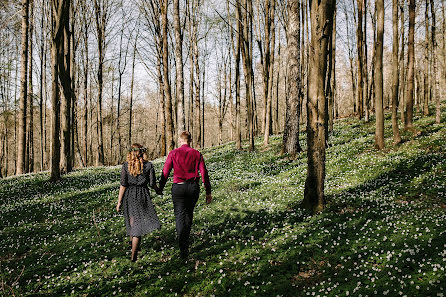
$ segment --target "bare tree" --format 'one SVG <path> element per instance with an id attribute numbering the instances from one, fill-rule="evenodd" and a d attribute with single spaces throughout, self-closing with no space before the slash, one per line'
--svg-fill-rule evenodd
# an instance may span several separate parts
<path id="1" fill-rule="evenodd" d="M 433 95 L 436 101 L 436 123 L 440 125 L 441 117 L 440 103 L 439 82 L 439 75 L 437 70 L 438 68 L 438 54 L 437 50 L 436 31 L 436 16 L 435 12 L 434 1 L 430 0 L 431 15 L 432 19 L 431 28 L 432 56 L 434 80 Z M 444 31 L 443 34 L 446 34 Z"/>
<path id="2" fill-rule="evenodd" d="M 28 35 L 29 39 L 28 46 L 29 53 L 28 54 L 28 94 L 27 99 L 28 109 L 27 107 L 28 114 L 27 116 L 28 120 L 26 149 L 25 168 L 26 172 L 34 172 L 34 133 L 33 125 L 34 127 L 33 102 L 34 98 L 33 83 L 33 51 L 34 15 L 34 1 L 30 1 L 29 11 L 30 17 L 28 27 Z"/>
<path id="3" fill-rule="evenodd" d="M 178 105 L 177 107 L 178 123 L 177 130 L 179 135 L 186 129 L 185 122 L 184 95 L 184 84 L 183 61 L 183 56 L 182 52 L 183 44 L 183 36 L 182 27 L 180 23 L 180 15 L 179 0 L 173 0 L 174 18 L 175 44 L 176 77 L 176 92 Z"/>
<path id="4" fill-rule="evenodd" d="M 327 126 L 325 114 L 327 99 L 325 95 L 325 82 L 327 67 L 327 62 L 329 47 L 329 40 L 332 33 L 333 19 L 335 4 L 335 0 L 323 0 L 319 1 L 311 1 L 310 13 L 311 23 L 311 39 L 309 61 L 309 74 L 307 78 L 308 91 L 307 112 L 307 153 L 308 159 L 307 176 L 305 184 L 304 199 L 301 205 L 313 213 L 321 211 L 324 207 L 325 203 L 324 191 L 325 169 L 325 124 Z"/>
<path id="5" fill-rule="evenodd" d="M 51 175 L 50 180 L 54 182 L 60 179 L 60 112 L 59 81 L 60 75 L 59 71 L 64 67 L 63 60 L 63 33 L 65 25 L 69 20 L 68 16 L 70 1 L 66 0 L 52 0 L 51 3 L 52 35 L 51 51 L 52 95 L 52 117 L 51 140 Z"/>
<path id="6" fill-rule="evenodd" d="M 409 0 L 409 24 L 408 47 L 408 56 L 407 73 L 407 77 L 406 114 L 405 128 L 413 128 L 413 113 L 414 91 L 414 46 L 415 12 L 415 0 Z"/>
<path id="7" fill-rule="evenodd" d="M 97 149 L 96 166 L 104 165 L 104 156 L 103 133 L 102 103 L 103 99 L 103 74 L 104 64 L 106 45 L 106 31 L 110 15 L 110 11 L 111 7 L 109 0 L 94 0 L 95 21 L 96 27 L 96 34 L 98 50 L 98 69 L 97 73 L 98 87 L 97 110 L 97 137 L 98 145 Z"/>
<path id="8" fill-rule="evenodd" d="M 166 128 L 166 139 L 167 151 L 169 152 L 174 149 L 175 143 L 173 137 L 174 133 L 174 129 L 172 113 L 172 103 L 171 88 L 169 79 L 168 42 L 168 22 L 167 13 L 169 0 L 163 0 L 161 8 L 162 32 L 162 38 L 163 50 L 162 54 L 163 60 L 163 74 L 164 82 L 163 80 L 164 88 L 164 92 L 166 97 L 165 104 Z"/>
<path id="9" fill-rule="evenodd" d="M 383 45 L 384 37 L 383 39 L 384 31 L 384 0 L 376 0 L 375 5 L 376 14 L 377 18 L 377 33 L 375 47 L 375 77 L 374 81 L 375 87 L 375 105 L 376 121 L 375 144 L 376 148 L 380 149 L 384 149 L 384 122 L 383 99 Z"/>
<path id="10" fill-rule="evenodd" d="M 288 23 L 287 30 L 288 36 L 287 40 L 288 62 L 288 70 L 289 76 L 293 78 L 289 81 L 288 86 L 286 102 L 286 108 L 285 125 L 283 137 L 283 153 L 287 153 L 294 156 L 299 152 L 302 151 L 299 141 L 300 107 L 302 95 L 302 83 L 300 59 L 301 54 L 300 49 L 301 22 L 300 20 L 301 4 L 300 0 L 296 0 L 292 1 L 288 1 Z"/>
<path id="11" fill-rule="evenodd" d="M 357 75 L 357 101 L 358 117 L 360 120 L 363 116 L 364 104 L 364 100 L 363 96 L 364 80 L 363 66 L 364 60 L 363 55 L 364 57 L 364 49 L 363 42 L 364 44 L 363 29 L 363 17 L 364 13 L 363 0 L 357 0 L 357 28 L 356 32 L 357 40 L 356 45 L 357 43 L 357 70 L 358 68 Z"/>
<path id="12" fill-rule="evenodd" d="M 26 132 L 27 128 L 26 126 L 27 104 L 27 86 L 28 54 L 28 44 L 29 0 L 22 0 L 22 14 L 21 47 L 21 68 L 20 95 L 19 111 L 18 136 L 17 166 L 16 171 L 17 174 L 21 174 L 25 172 L 26 148 Z"/>
<path id="13" fill-rule="evenodd" d="M 398 116 L 397 112 L 398 106 L 399 82 L 399 60 L 398 53 L 399 49 L 398 22 L 398 15 L 399 7 L 398 0 L 393 0 L 392 12 L 393 28 L 393 38 L 392 61 L 392 124 L 394 144 L 399 144 L 401 141 L 401 137 L 399 132 L 398 121 Z"/>
<path id="14" fill-rule="evenodd" d="M 245 0 L 243 11 L 239 0 L 237 3 L 237 7 L 240 18 L 240 22 L 243 22 L 242 29 L 243 32 L 239 31 L 239 34 L 242 34 L 242 45 L 241 49 L 245 81 L 245 91 L 247 114 L 247 129 L 249 144 L 249 150 L 253 152 L 254 148 L 255 125 L 254 105 L 253 101 L 255 101 L 253 79 L 252 54 L 252 14 L 253 16 L 252 2 L 248 0 Z"/>

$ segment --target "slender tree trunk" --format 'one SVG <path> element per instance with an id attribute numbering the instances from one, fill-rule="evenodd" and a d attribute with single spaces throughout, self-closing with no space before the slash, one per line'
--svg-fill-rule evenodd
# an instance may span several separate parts
<path id="1" fill-rule="evenodd" d="M 28 108 L 27 107 L 28 113 L 27 142 L 26 147 L 25 172 L 34 172 L 34 139 L 33 128 L 34 124 L 33 119 L 33 101 L 34 97 L 33 90 L 33 48 L 34 18 L 34 1 L 30 1 L 29 11 L 30 14 L 28 34 L 29 36 L 28 48 L 29 46 L 28 66 L 29 70 L 28 71 L 28 94 L 27 98 Z"/>
<path id="2" fill-rule="evenodd" d="M 45 52 L 44 28 L 45 10 L 45 5 L 46 4 L 42 3 L 41 19 L 40 34 L 41 32 L 40 47 L 40 76 L 39 99 L 39 115 L 40 147 L 40 171 L 44 171 L 44 156 L 45 152 L 44 141 L 44 132 L 43 111 L 43 106 L 44 96 L 43 92 L 44 78 L 44 74 L 46 69 L 46 65 L 44 63 L 46 53 Z"/>
<path id="3" fill-rule="evenodd" d="M 429 70 L 429 16 L 428 11 L 429 13 L 429 7 L 428 0 L 426 0 L 425 3 L 425 42 L 424 47 L 425 45 L 424 60 L 424 81 L 423 108 L 423 114 L 426 116 L 430 115 L 429 114 L 429 95 L 428 93 L 430 88 L 429 87 L 429 77 L 430 79 Z"/>
<path id="4" fill-rule="evenodd" d="M 400 1 L 401 23 L 401 48 L 400 61 L 401 83 L 400 98 L 401 98 L 399 106 L 400 106 L 400 111 L 401 115 L 400 115 L 402 123 L 402 126 L 405 126 L 406 118 L 406 112 L 405 110 L 406 106 L 405 101 L 406 103 L 406 96 L 405 91 L 407 87 L 406 84 L 406 74 L 405 59 L 404 61 L 405 55 L 405 20 L 404 5 L 404 1 Z"/>
<path id="5" fill-rule="evenodd" d="M 364 8 L 363 31 L 363 45 L 364 49 L 363 62 L 363 74 L 364 86 L 363 90 L 364 110 L 365 122 L 369 122 L 370 116 L 370 98 L 368 95 L 369 84 L 368 71 L 368 59 L 367 36 L 367 1 L 369 0 L 363 0 L 364 2 Z"/>
<path id="6" fill-rule="evenodd" d="M 60 92 L 59 88 L 60 70 L 64 71 L 64 53 L 63 38 L 65 23 L 69 21 L 69 18 L 65 18 L 67 10 L 69 10 L 69 0 L 52 0 L 51 4 L 52 18 L 52 34 L 51 53 L 52 75 L 52 109 L 51 158 L 51 169 L 50 180 L 54 182 L 60 179 L 60 118 Z"/>
<path id="7" fill-rule="evenodd" d="M 59 66 L 59 76 L 62 88 L 61 115 L 61 154 L 60 165 L 62 173 L 71 172 L 71 121 L 71 108 L 73 93 L 71 79 L 71 48 L 69 24 L 68 20 L 64 22 L 62 29 L 63 39 L 63 43 L 62 62 Z M 62 18 L 69 20 L 69 7 L 63 11 Z"/>
<path id="8" fill-rule="evenodd" d="M 398 55 L 399 47 L 398 24 L 399 16 L 398 18 L 399 5 L 398 0 L 393 0 L 392 12 L 393 28 L 393 38 L 392 61 L 392 124 L 394 144 L 399 144 L 401 141 L 401 137 L 399 131 L 397 110 L 398 108 L 399 80 L 399 59 Z"/>
<path id="9" fill-rule="evenodd" d="M 133 98 L 134 80 L 135 66 L 137 46 L 137 41 L 139 34 L 139 30 L 136 34 L 134 44 L 133 50 L 132 65 L 131 83 L 130 88 L 129 116 L 128 135 L 128 144 L 129 148 L 132 143 L 132 130 L 133 110 Z"/>
<path id="10" fill-rule="evenodd" d="M 243 65 L 245 76 L 246 103 L 247 109 L 247 128 L 249 143 L 249 150 L 254 152 L 254 120 L 253 105 L 252 100 L 254 100 L 253 91 L 253 87 L 252 62 L 252 58 L 251 54 L 252 46 L 252 5 L 251 1 L 245 0 L 244 3 L 244 7 L 248 7 L 246 11 L 242 11 L 239 1 L 237 1 L 237 8 L 241 17 L 243 21 L 243 40 L 242 38 L 243 43 L 241 49 L 242 57 L 243 61 Z"/>
<path id="11" fill-rule="evenodd" d="M 83 80 L 84 86 L 84 115 L 83 119 L 84 123 L 84 135 L 83 139 L 84 143 L 84 153 L 85 165 L 88 166 L 88 130 L 88 76 L 89 61 L 88 56 L 88 27 L 84 18 L 85 25 L 84 23 L 84 51 L 85 49 L 84 58 L 84 76 Z M 89 107 L 92 109 L 92 106 Z"/>
<path id="12" fill-rule="evenodd" d="M 240 19 L 239 9 L 236 7 L 235 11 L 236 15 L 235 17 L 237 26 L 236 25 L 237 30 L 236 41 L 235 43 L 232 28 L 232 18 L 229 18 L 229 22 L 231 33 L 231 40 L 233 52 L 235 55 L 235 146 L 237 150 L 241 150 L 241 119 L 240 88 L 240 56 L 242 37 L 242 27 Z M 228 16 L 229 14 L 229 0 L 226 1 Z"/>
<path id="13" fill-rule="evenodd" d="M 277 66 L 278 66 L 276 79 L 275 92 L 275 104 L 274 115 L 273 119 L 274 133 L 277 134 L 280 132 L 279 129 L 279 84 L 280 80 L 281 62 L 281 44 L 280 29 L 280 25 L 278 28 L 278 36 L 279 34 L 278 43 L 279 41 L 278 48 L 278 53 L 277 58 L 278 56 Z"/>
<path id="14" fill-rule="evenodd" d="M 432 21 L 431 25 L 432 57 L 433 61 L 434 87 L 432 88 L 433 94 L 433 98 L 435 98 L 436 106 L 436 123 L 440 125 L 441 117 L 440 103 L 439 82 L 439 74 L 437 70 L 438 68 L 438 54 L 437 50 L 436 31 L 436 17 L 435 12 L 434 1 L 430 0 L 431 13 Z M 443 34 L 446 34 L 444 31 Z M 446 67 L 445 65 L 442 67 Z"/>
<path id="15" fill-rule="evenodd" d="M 334 118 L 336 118 L 335 112 L 336 96 L 336 34 L 337 30 L 336 29 L 337 9 L 337 5 L 335 5 L 335 8 L 333 18 L 333 29 L 331 40 L 332 45 L 331 46 L 332 50 L 331 57 L 331 82 L 330 80 L 331 88 L 330 86 L 331 92 L 331 97 L 328 99 L 332 102 L 329 102 L 329 131 L 332 132 L 333 128 Z"/>
<path id="16" fill-rule="evenodd" d="M 363 17 L 364 13 L 363 4 L 363 0 L 357 0 L 357 4 L 358 8 L 357 13 L 357 29 L 356 33 L 357 37 L 357 70 L 358 68 L 357 75 L 357 100 L 358 118 L 362 120 L 363 114 L 364 99 L 363 96 L 364 81 L 363 74 L 363 57 L 364 51 L 363 40 L 364 42 L 363 33 Z"/>
<path id="17" fill-rule="evenodd" d="M 29 8 L 29 0 L 22 0 L 22 13 L 21 36 L 21 68 L 20 95 L 19 111 L 18 136 L 17 159 L 17 164 L 16 173 L 19 174 L 25 173 L 26 147 L 26 134 L 27 96 L 27 80 L 28 72 L 27 74 L 28 66 L 28 30 Z"/>
<path id="18" fill-rule="evenodd" d="M 384 0 L 376 0 L 375 5 L 376 14 L 377 18 L 377 36 L 375 46 L 375 79 L 374 81 L 376 94 L 375 95 L 376 131 L 375 136 L 375 145 L 377 149 L 384 149 L 384 124 L 383 101 L 383 49 L 384 21 Z"/>
<path id="19" fill-rule="evenodd" d="M 408 47 L 408 63 L 407 67 L 408 71 L 407 76 L 407 84 L 406 107 L 406 117 L 405 128 L 413 128 L 413 112 L 414 90 L 414 44 L 415 10 L 415 0 L 409 0 L 409 24 Z"/>
<path id="20" fill-rule="evenodd" d="M 104 156 L 103 133 L 102 106 L 103 94 L 103 72 L 105 53 L 105 31 L 106 21 L 107 17 L 104 5 L 103 3 L 99 3 L 98 0 L 94 0 L 95 11 L 96 29 L 97 33 L 98 49 L 98 70 L 97 74 L 98 86 L 97 111 L 97 132 L 98 144 L 97 151 L 96 166 L 104 166 Z"/>
<path id="21" fill-rule="evenodd" d="M 176 81 L 178 109 L 177 113 L 178 115 L 178 135 L 186 129 L 185 124 L 184 94 L 184 85 L 183 62 L 182 50 L 183 42 L 183 34 L 181 28 L 180 19 L 179 0 L 174 0 L 173 4 L 174 12 L 174 19 L 175 41 L 175 47 L 176 69 Z"/>
<path id="22" fill-rule="evenodd" d="M 327 125 L 324 113 L 326 109 L 327 99 L 325 95 L 325 82 L 327 67 L 327 61 L 329 46 L 329 40 L 332 33 L 333 17 L 335 6 L 335 0 L 322 0 L 320 1 L 311 1 L 310 13 L 311 21 L 311 43 L 310 47 L 311 51 L 309 58 L 309 74 L 307 78 L 308 91 L 307 112 L 307 153 L 308 159 L 307 176 L 305 184 L 304 199 L 301 205 L 313 213 L 319 212 L 324 208 L 325 202 L 324 191 L 325 169 L 325 125 Z"/>
<path id="23" fill-rule="evenodd" d="M 300 45 L 301 25 L 300 16 L 301 4 L 300 0 L 288 1 L 288 26 L 287 30 L 288 36 L 287 40 L 288 60 L 288 72 L 292 79 L 288 82 L 286 116 L 283 138 L 283 147 L 282 152 L 289 154 L 294 157 L 298 152 L 302 151 L 299 141 L 300 107 L 299 108 L 302 89 L 300 65 Z"/>
<path id="24" fill-rule="evenodd" d="M 271 133 L 272 123 L 272 115 L 271 117 L 272 109 L 272 97 L 274 70 L 275 39 L 275 0 L 271 0 L 270 9 L 267 11 L 269 23 L 270 23 L 268 30 L 268 37 L 271 33 L 271 41 L 270 38 L 266 39 L 267 44 L 267 52 L 268 56 L 267 61 L 265 67 L 268 67 L 268 71 L 266 75 L 268 75 L 267 84 L 267 99 L 265 109 L 265 117 L 264 124 L 265 122 L 264 137 L 264 144 L 265 146 L 269 144 L 269 137 Z"/>
<path id="25" fill-rule="evenodd" d="M 165 101 L 166 130 L 166 139 L 167 151 L 169 152 L 174 149 L 175 144 L 173 139 L 174 131 L 172 112 L 172 103 L 171 88 L 169 79 L 168 42 L 168 26 L 167 13 L 169 0 L 163 0 L 161 12 L 162 20 L 162 28 L 163 58 L 163 70 Z"/>

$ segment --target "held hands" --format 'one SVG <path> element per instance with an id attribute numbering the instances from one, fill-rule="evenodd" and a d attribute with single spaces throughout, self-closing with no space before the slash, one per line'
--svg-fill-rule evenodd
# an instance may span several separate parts
<path id="1" fill-rule="evenodd" d="M 212 202 L 212 195 L 210 194 L 206 194 L 206 203 L 209 204 Z"/>
<path id="2" fill-rule="evenodd" d="M 155 191 L 157 195 L 158 195 L 162 196 L 163 194 L 163 190 L 161 189 L 156 185 L 155 184 L 154 189 Z"/>

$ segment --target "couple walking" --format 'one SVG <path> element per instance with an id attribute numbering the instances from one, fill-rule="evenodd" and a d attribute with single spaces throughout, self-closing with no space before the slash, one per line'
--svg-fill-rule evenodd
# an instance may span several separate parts
<path id="1" fill-rule="evenodd" d="M 189 252 L 189 238 L 192 226 L 193 212 L 199 196 L 199 170 L 206 190 L 206 203 L 210 203 L 212 199 L 209 179 L 202 153 L 190 147 L 191 135 L 188 131 L 184 131 L 179 138 L 180 147 L 170 152 L 165 162 L 158 188 L 153 165 L 147 160 L 146 149 L 139 144 L 133 144 L 127 156 L 127 161 L 122 165 L 119 196 L 116 208 L 118 212 L 122 209 L 125 220 L 127 234 L 130 238 L 130 244 L 132 248 L 131 260 L 136 262 L 141 236 L 161 228 L 160 222 L 150 198 L 148 185 L 154 189 L 161 196 L 172 167 L 174 171 L 172 190 L 172 197 L 176 222 L 176 230 L 180 251 L 180 258 L 187 259 Z"/>

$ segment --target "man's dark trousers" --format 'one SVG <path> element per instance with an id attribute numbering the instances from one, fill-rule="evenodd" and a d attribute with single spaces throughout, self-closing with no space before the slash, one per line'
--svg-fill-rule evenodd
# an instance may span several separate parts
<path id="1" fill-rule="evenodd" d="M 174 210 L 176 221 L 176 225 L 177 237 L 179 244 L 181 257 L 186 257 L 188 254 L 189 242 L 189 238 L 191 230 L 193 217 L 193 211 L 199 197 L 200 188 L 197 182 L 187 182 L 179 184 L 174 183 L 172 186 L 172 198 L 174 206 Z"/>

